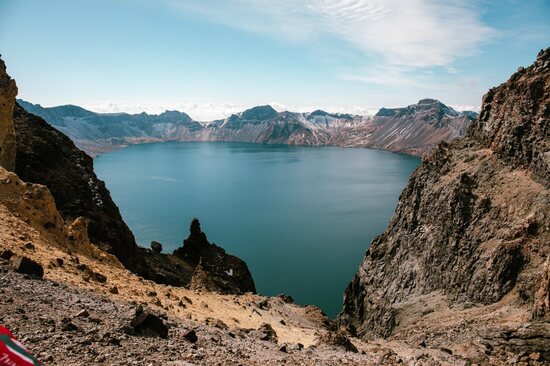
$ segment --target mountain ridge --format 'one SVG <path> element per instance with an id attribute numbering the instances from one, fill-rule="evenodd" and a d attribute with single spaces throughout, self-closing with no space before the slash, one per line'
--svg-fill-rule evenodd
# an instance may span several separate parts
<path id="1" fill-rule="evenodd" d="M 196 121 L 183 112 L 169 111 L 156 115 L 144 113 L 136 114 L 118 113 L 114 114 L 96 113 L 71 105 L 45 108 L 19 99 L 19 104 L 31 113 L 39 115 L 73 139 L 75 144 L 93 156 L 135 143 L 171 141 L 225 141 L 314 146 L 331 145 L 349 147 L 367 147 L 422 156 L 440 141 L 449 141 L 464 134 L 468 125 L 473 122 L 475 116 L 470 112 L 458 112 L 438 101 L 424 98 L 417 104 L 395 109 L 381 109 L 384 115 L 367 116 L 329 113 L 321 110 L 305 113 L 284 111 L 278 112 L 269 105 L 257 106 L 223 119 L 206 122 Z"/>

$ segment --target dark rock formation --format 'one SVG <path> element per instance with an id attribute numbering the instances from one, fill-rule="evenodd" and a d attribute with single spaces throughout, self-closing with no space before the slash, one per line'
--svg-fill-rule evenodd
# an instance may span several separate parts
<path id="1" fill-rule="evenodd" d="M 265 341 L 277 342 L 278 340 L 277 334 L 270 324 L 266 323 L 263 323 L 257 330 L 253 330 L 250 334 L 254 337 L 260 340 Z"/>
<path id="2" fill-rule="evenodd" d="M 13 260 L 12 264 L 15 270 L 20 273 L 38 277 L 38 278 L 42 278 L 44 274 L 44 271 L 41 265 L 30 259 L 24 256 L 18 256 Z"/>
<path id="3" fill-rule="evenodd" d="M 479 123 L 474 124 L 466 137 L 449 144 L 441 143 L 411 176 L 409 183 L 402 193 L 394 215 L 385 232 L 373 240 L 357 273 L 346 289 L 343 310 L 339 317 L 340 323 L 361 336 L 390 336 L 403 320 L 409 324 L 417 319 L 412 316 L 415 303 L 422 295 L 426 302 L 441 295 L 448 306 L 467 303 L 480 306 L 497 302 L 514 289 L 516 305 L 532 310 L 535 302 L 537 316 L 548 317 L 547 291 L 548 277 L 543 268 L 550 251 L 550 194 L 549 189 L 550 49 L 540 53 L 535 63 L 513 75 L 509 81 L 492 90 L 485 96 Z"/>
<path id="4" fill-rule="evenodd" d="M 190 329 L 192 330 L 188 330 L 183 333 L 183 337 L 187 340 L 192 343 L 196 343 L 198 341 L 198 337 L 195 331 L 196 330 Z"/>
<path id="5" fill-rule="evenodd" d="M 550 67 L 550 50 L 546 49 L 539 54 L 537 59 L 531 67 L 521 69 L 512 76 L 509 81 L 496 88 L 491 89 L 484 97 L 482 109 L 479 119 L 480 123 L 477 129 L 472 129 L 471 134 L 483 141 L 484 146 L 493 150 L 500 158 L 516 167 L 528 168 L 541 178 L 542 182 L 546 184 L 550 181 L 550 80 L 548 76 L 548 71 Z"/>
<path id="6" fill-rule="evenodd" d="M 128 333 L 133 334 L 140 336 L 145 336 L 167 338 L 168 336 L 168 329 L 163 320 L 152 312 L 145 310 L 140 306 L 138 306 L 135 311 L 135 315 L 130 322 L 130 326 L 131 328 L 127 330 Z"/>
<path id="7" fill-rule="evenodd" d="M 0 57 L 0 165 L 9 171 L 13 171 L 15 167 L 16 146 L 15 132 L 13 124 L 13 111 L 15 103 L 15 99 L 18 90 L 14 80 L 10 78 L 6 71 L 6 67 L 3 60 Z"/>
<path id="8" fill-rule="evenodd" d="M 63 106 L 46 108 L 23 101 L 19 101 L 23 107 L 30 112 L 41 116 L 55 127 L 71 137 L 80 148 L 93 155 L 112 150 L 128 144 L 157 141 L 228 141 L 315 146 L 326 145 L 366 147 L 403 152 L 416 155 L 421 155 L 429 151 L 441 141 L 449 141 L 464 134 L 471 121 L 478 115 L 474 112 L 458 112 L 436 100 L 424 99 L 417 104 L 397 109 L 382 109 L 375 117 L 369 117 L 345 114 L 332 114 L 319 110 L 309 113 L 278 112 L 268 105 L 255 107 L 221 120 L 206 123 L 194 121 L 186 114 L 172 111 L 156 115 L 141 114 L 131 115 L 123 113 L 111 114 L 100 114 L 88 111 L 76 106 Z"/>
<path id="9" fill-rule="evenodd" d="M 98 179 L 93 169 L 93 160 L 86 154 L 77 148 L 69 138 L 51 126 L 42 118 L 32 115 L 16 104 L 14 115 L 14 122 L 17 133 L 17 149 L 16 172 L 21 179 L 27 182 L 38 183 L 47 186 L 54 198 L 57 208 L 64 219 L 71 221 L 82 216 L 88 221 L 88 234 L 90 241 L 116 256 L 125 266 L 140 273 L 146 272 L 141 259 L 137 254 L 137 245 L 133 235 L 123 220 L 117 207 L 114 203 L 103 181 Z"/>
<path id="10" fill-rule="evenodd" d="M 162 244 L 156 241 L 152 241 L 151 244 L 151 249 L 156 253 L 161 253 L 162 251 Z"/>
<path id="11" fill-rule="evenodd" d="M 209 243 L 204 232 L 202 232 L 199 221 L 193 218 L 190 228 L 190 234 L 188 238 L 184 240 L 183 246 L 175 250 L 173 255 L 189 263 L 195 267 L 191 282 L 191 286 L 197 289 L 201 288 L 210 291 L 214 291 L 224 293 L 233 293 L 256 292 L 254 282 L 245 262 L 238 258 L 228 254 L 221 248 L 214 244 Z"/>

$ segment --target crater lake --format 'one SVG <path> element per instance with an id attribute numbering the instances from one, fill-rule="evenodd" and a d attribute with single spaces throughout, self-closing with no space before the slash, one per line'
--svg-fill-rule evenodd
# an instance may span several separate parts
<path id="1" fill-rule="evenodd" d="M 372 239 L 383 232 L 393 213 L 400 193 L 420 161 L 417 157 L 369 149 L 330 147 L 306 147 L 242 143 L 184 142 L 166 142 L 135 145 L 95 158 L 94 163 L 98 177 L 104 180 L 123 216 L 141 246 L 149 247 L 151 240 L 162 242 L 164 252 L 173 252 L 188 235 L 191 218 L 198 218 L 209 241 L 246 261 L 255 281 L 258 292 L 265 295 L 290 294 L 299 305 L 312 304 L 318 306 L 333 319 L 341 309 L 344 290 L 357 270 Z"/>

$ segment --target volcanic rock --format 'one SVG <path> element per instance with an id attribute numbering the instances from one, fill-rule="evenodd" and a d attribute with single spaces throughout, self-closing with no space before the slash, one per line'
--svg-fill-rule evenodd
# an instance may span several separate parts
<path id="1" fill-rule="evenodd" d="M 16 142 L 15 131 L 13 121 L 13 113 L 15 102 L 15 98 L 18 92 L 16 84 L 14 80 L 10 78 L 6 71 L 6 67 L 4 62 L 0 57 L 0 165 L 9 171 L 14 171 L 16 160 Z"/>
<path id="2" fill-rule="evenodd" d="M 168 338 L 168 329 L 164 322 L 161 318 L 149 311 L 144 309 L 140 306 L 136 308 L 135 314 L 133 318 L 130 323 L 130 325 L 133 330 L 135 335 L 153 337 Z"/>
<path id="3" fill-rule="evenodd" d="M 479 121 L 470 128 L 466 137 L 447 144 L 441 143 L 422 163 L 412 175 L 407 186 L 402 193 L 394 215 L 384 233 L 374 239 L 367 251 L 358 272 L 346 289 L 343 310 L 339 317 L 342 326 L 362 337 L 391 336 L 402 321 L 409 324 L 420 320 L 425 312 L 413 312 L 422 305 L 420 301 L 458 306 L 479 306 L 497 303 L 510 293 L 516 303 L 534 309 L 533 318 L 548 318 L 548 270 L 543 266 L 550 254 L 550 147 L 550 48 L 541 52 L 533 65 L 517 72 L 505 83 L 491 90 L 485 95 Z"/>
<path id="4" fill-rule="evenodd" d="M 42 266 L 36 262 L 26 257 L 22 256 L 18 256 L 13 260 L 12 264 L 14 268 L 17 272 L 34 276 L 40 278 L 42 278 L 44 274 L 44 271 Z"/>
<path id="5" fill-rule="evenodd" d="M 151 249 L 156 253 L 161 253 L 162 251 L 162 244 L 156 241 L 152 241 L 151 244 Z"/>
<path id="6" fill-rule="evenodd" d="M 199 220 L 195 219 L 192 220 L 190 227 L 190 234 L 188 238 L 184 240 L 183 246 L 175 250 L 173 255 L 194 265 L 195 267 L 190 284 L 191 287 L 197 289 L 201 288 L 210 291 L 214 291 L 226 294 L 236 294 L 256 291 L 252 277 L 245 262 L 238 258 L 227 253 L 220 247 L 214 244 L 209 243 L 205 234 L 201 229 Z"/>

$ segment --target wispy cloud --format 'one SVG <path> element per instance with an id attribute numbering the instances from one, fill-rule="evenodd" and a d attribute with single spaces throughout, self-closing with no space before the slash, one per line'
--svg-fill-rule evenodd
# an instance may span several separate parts
<path id="1" fill-rule="evenodd" d="M 175 110 L 187 113 L 195 120 L 204 121 L 209 121 L 226 118 L 232 114 L 240 112 L 247 108 L 246 107 L 227 102 L 220 103 L 204 102 L 171 103 L 161 102 L 157 103 L 153 102 L 122 102 L 103 102 L 86 104 L 81 106 L 89 110 L 100 113 L 128 113 L 132 114 L 144 112 L 151 114 L 159 114 L 167 110 Z"/>
<path id="2" fill-rule="evenodd" d="M 252 105 L 239 105 L 227 102 L 220 103 L 204 102 L 174 103 L 136 102 L 122 102 L 118 103 L 106 102 L 100 103 L 93 103 L 81 105 L 84 108 L 99 113 L 127 113 L 134 114 L 145 112 L 151 114 L 160 114 L 167 110 L 175 110 L 187 113 L 195 120 L 208 122 L 214 120 L 223 119 L 252 107 Z M 332 113 L 349 113 L 359 115 L 373 115 L 379 110 L 379 106 L 346 106 L 314 105 L 303 106 L 299 105 L 289 105 L 274 101 L 269 103 L 272 107 L 278 111 L 288 111 L 304 113 L 313 111 L 319 109 Z"/>
<path id="3" fill-rule="evenodd" d="M 483 23 L 480 18 L 480 12 L 473 0 L 458 0 L 451 3 L 433 0 L 312 0 L 297 1 L 291 0 L 164 0 L 166 4 L 185 13 L 198 14 L 209 18 L 210 20 L 250 31 L 269 34 L 298 42 L 321 41 L 327 38 L 335 38 L 345 42 L 363 53 L 365 57 L 376 58 L 377 62 L 388 65 L 412 67 L 427 67 L 448 66 L 459 57 L 473 55 L 481 44 L 495 35 L 495 30 Z"/>

